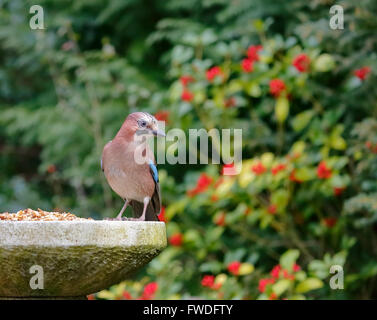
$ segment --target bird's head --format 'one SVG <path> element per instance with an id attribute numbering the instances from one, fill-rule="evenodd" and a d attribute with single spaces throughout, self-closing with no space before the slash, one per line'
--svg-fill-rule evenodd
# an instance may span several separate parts
<path id="1" fill-rule="evenodd" d="M 165 136 L 165 133 L 158 128 L 156 118 L 148 113 L 144 112 L 134 112 L 129 115 L 126 120 L 124 124 L 127 131 L 133 135 L 139 136 Z"/>

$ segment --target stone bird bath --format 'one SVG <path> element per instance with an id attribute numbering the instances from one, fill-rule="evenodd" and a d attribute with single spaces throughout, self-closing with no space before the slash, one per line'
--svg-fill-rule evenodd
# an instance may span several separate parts
<path id="1" fill-rule="evenodd" d="M 136 271 L 145 265 L 167 246 L 165 226 L 164 222 L 108 221 L 89 221 L 0 221 L 0 299 L 19 299 L 23 298 L 32 299 L 61 299 L 84 298 L 89 294 L 97 292 L 130 277 Z M 38 272 L 30 268 L 34 266 L 41 266 L 43 271 L 43 288 L 32 289 L 31 279 Z"/>

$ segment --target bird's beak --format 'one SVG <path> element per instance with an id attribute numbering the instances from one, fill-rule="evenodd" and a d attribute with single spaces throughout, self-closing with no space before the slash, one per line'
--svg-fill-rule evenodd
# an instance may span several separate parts
<path id="1" fill-rule="evenodd" d="M 156 130 L 152 130 L 153 135 L 156 136 L 160 136 L 165 137 L 166 135 L 164 132 L 158 129 Z"/>

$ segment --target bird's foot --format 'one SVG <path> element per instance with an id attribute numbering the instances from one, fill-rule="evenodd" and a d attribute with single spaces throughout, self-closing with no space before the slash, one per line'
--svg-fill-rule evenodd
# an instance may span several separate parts
<path id="1" fill-rule="evenodd" d="M 121 220 L 126 221 L 145 221 L 143 219 L 137 218 L 129 218 L 125 217 Z"/>
<path id="2" fill-rule="evenodd" d="M 121 221 L 125 218 L 121 218 L 115 217 L 117 218 L 104 218 L 104 220 L 109 221 Z"/>
<path id="3" fill-rule="evenodd" d="M 133 218 L 123 217 L 119 218 L 118 217 L 114 218 L 104 218 L 104 220 L 109 221 L 144 221 L 143 219 L 139 218 Z"/>

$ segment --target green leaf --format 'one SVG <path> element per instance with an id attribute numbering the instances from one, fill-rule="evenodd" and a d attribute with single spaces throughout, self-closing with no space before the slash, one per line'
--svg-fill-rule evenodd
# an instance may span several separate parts
<path id="1" fill-rule="evenodd" d="M 279 296 L 283 293 L 290 287 L 291 283 L 291 281 L 287 279 L 283 279 L 281 280 L 280 280 L 272 286 L 272 289 L 274 293 L 276 293 L 277 296 Z"/>
<path id="2" fill-rule="evenodd" d="M 275 106 L 275 114 L 276 118 L 279 123 L 283 123 L 286 119 L 289 113 L 289 102 L 287 98 L 285 97 L 281 97 L 277 98 Z"/>
<path id="3" fill-rule="evenodd" d="M 279 210 L 283 209 L 287 206 L 289 199 L 290 194 L 289 193 L 287 190 L 283 189 L 281 189 L 274 191 L 271 195 L 271 202 L 275 204 L 279 209 Z"/>
<path id="4" fill-rule="evenodd" d="M 265 214 L 261 219 L 260 224 L 260 228 L 263 229 L 267 228 L 273 219 L 273 216 L 270 214 Z"/>
<path id="5" fill-rule="evenodd" d="M 216 261 L 210 261 L 212 262 L 207 262 L 202 264 L 199 269 L 199 271 L 203 272 L 207 272 L 211 273 L 216 274 L 220 273 L 222 269 L 222 265 L 220 262 Z"/>
<path id="6" fill-rule="evenodd" d="M 303 181 L 307 181 L 313 179 L 315 176 L 315 171 L 306 167 L 302 167 L 295 170 L 295 175 L 298 180 Z"/>
<path id="7" fill-rule="evenodd" d="M 320 72 L 326 72 L 332 70 L 335 66 L 335 62 L 332 56 L 328 54 L 322 54 L 315 60 L 314 65 L 314 70 Z"/>
<path id="8" fill-rule="evenodd" d="M 252 273 L 254 270 L 254 265 L 253 265 L 249 263 L 242 263 L 239 269 L 239 273 L 237 274 L 242 275 L 246 275 Z"/>
<path id="9" fill-rule="evenodd" d="M 337 253 L 332 257 L 332 263 L 335 265 L 339 265 L 344 266 L 345 262 L 346 262 L 347 252 L 345 251 L 341 251 Z"/>
<path id="10" fill-rule="evenodd" d="M 254 19 L 253 24 L 254 28 L 259 32 L 263 31 L 264 29 L 264 24 L 263 20 L 259 19 L 255 20 Z"/>
<path id="11" fill-rule="evenodd" d="M 97 295 L 99 298 L 103 299 L 114 300 L 116 298 L 114 293 L 111 292 L 106 290 L 102 290 L 104 291 L 100 291 Z"/>
<path id="12" fill-rule="evenodd" d="M 215 33 L 210 29 L 205 29 L 201 36 L 201 44 L 207 46 L 213 43 L 217 40 L 217 37 Z"/>
<path id="13" fill-rule="evenodd" d="M 260 87 L 257 83 L 253 82 L 246 86 L 246 90 L 249 95 L 256 98 L 261 96 L 262 92 L 261 88 Z"/>
<path id="14" fill-rule="evenodd" d="M 303 295 L 297 295 L 299 294 L 288 297 L 288 300 L 306 300 L 305 296 Z"/>
<path id="15" fill-rule="evenodd" d="M 314 111 L 312 110 L 309 110 L 302 112 L 295 116 L 293 120 L 292 121 L 292 125 L 293 129 L 297 132 L 303 130 L 308 124 L 312 118 L 314 114 Z"/>
<path id="16" fill-rule="evenodd" d="M 345 149 L 347 145 L 345 140 L 340 136 L 332 136 L 330 140 L 331 146 L 334 149 L 339 150 L 343 150 Z"/>
<path id="17" fill-rule="evenodd" d="M 303 293 L 323 287 L 323 283 L 320 279 L 314 278 L 308 278 L 297 285 L 295 289 L 297 293 Z"/>
<path id="18" fill-rule="evenodd" d="M 286 251 L 280 258 L 280 264 L 282 268 L 288 270 L 288 271 L 292 270 L 293 264 L 295 263 L 299 256 L 300 255 L 299 250 L 293 249 Z"/>
<path id="19" fill-rule="evenodd" d="M 306 147 L 306 143 L 305 142 L 300 140 L 300 141 L 295 142 L 292 146 L 290 150 L 290 153 L 295 153 L 302 154 L 304 151 Z"/>
<path id="20" fill-rule="evenodd" d="M 241 80 L 237 79 L 233 79 L 235 80 L 231 80 L 227 88 L 227 93 L 232 94 L 233 94 L 242 90 L 243 89 L 243 85 Z"/>
<path id="21" fill-rule="evenodd" d="M 245 256 L 246 252 L 247 251 L 243 248 L 240 248 L 233 251 L 227 252 L 224 259 L 224 264 L 226 265 L 234 261 L 241 261 L 244 256 Z"/>
<path id="22" fill-rule="evenodd" d="M 218 241 L 222 234 L 224 230 L 222 227 L 211 228 L 207 233 L 206 240 L 207 243 L 211 243 L 217 241 Z"/>
<path id="23" fill-rule="evenodd" d="M 311 273 L 316 276 L 322 279 L 324 279 L 329 275 L 329 271 L 326 265 L 323 261 L 319 260 L 314 260 L 310 262 L 308 268 Z"/>
<path id="24" fill-rule="evenodd" d="M 299 271 L 295 273 L 295 279 L 298 281 L 302 281 L 306 279 L 307 277 L 306 272 L 302 271 Z"/>

